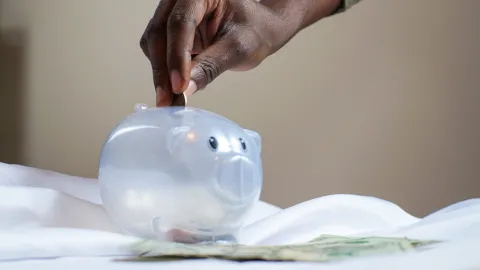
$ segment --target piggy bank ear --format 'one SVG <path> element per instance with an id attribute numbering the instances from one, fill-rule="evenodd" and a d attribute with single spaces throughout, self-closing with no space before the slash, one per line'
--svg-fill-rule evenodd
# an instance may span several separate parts
<path id="1" fill-rule="evenodd" d="M 167 135 L 166 138 L 166 144 L 167 148 L 170 152 L 171 153 L 175 152 L 175 150 L 180 144 L 184 142 L 188 132 L 190 131 L 190 127 L 186 126 L 178 126 L 180 127 L 175 127 L 169 130 Z"/>
<path id="2" fill-rule="evenodd" d="M 251 130 L 245 129 L 244 128 L 245 133 L 254 141 L 259 152 L 259 154 L 262 150 L 262 140 L 260 135 L 256 132 Z"/>

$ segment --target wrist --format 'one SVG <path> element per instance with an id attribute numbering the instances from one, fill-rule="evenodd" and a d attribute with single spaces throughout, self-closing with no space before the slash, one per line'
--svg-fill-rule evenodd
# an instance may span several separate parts
<path id="1" fill-rule="evenodd" d="M 343 6 L 345 0 L 259 0 L 260 3 L 272 9 L 276 13 L 284 19 L 287 29 L 296 33 L 318 21 L 333 14 Z"/>
<path id="2" fill-rule="evenodd" d="M 259 2 L 271 10 L 279 19 L 275 21 L 271 28 L 274 30 L 275 41 L 272 47 L 270 54 L 274 53 L 288 42 L 300 31 L 321 19 L 329 16 L 335 13 L 338 9 L 342 7 L 344 0 L 260 0 Z"/>

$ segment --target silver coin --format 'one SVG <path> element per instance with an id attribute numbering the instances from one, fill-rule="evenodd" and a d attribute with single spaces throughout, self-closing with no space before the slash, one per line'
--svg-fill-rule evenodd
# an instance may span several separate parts
<path id="1" fill-rule="evenodd" d="M 185 94 L 183 93 L 181 94 L 174 94 L 173 97 L 172 102 L 172 106 L 181 106 L 186 107 L 187 105 L 187 98 Z"/>

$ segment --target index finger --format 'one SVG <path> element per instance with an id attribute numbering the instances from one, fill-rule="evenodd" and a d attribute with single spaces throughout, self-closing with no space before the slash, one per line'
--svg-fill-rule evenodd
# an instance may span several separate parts
<path id="1" fill-rule="evenodd" d="M 187 87 L 190 79 L 191 59 L 191 53 L 194 41 L 196 27 L 201 23 L 206 12 L 206 1 L 190 0 L 178 0 L 169 17 L 167 29 L 167 61 L 173 93 L 181 94 Z"/>
<path id="2" fill-rule="evenodd" d="M 172 101 L 172 94 L 170 81 L 168 75 L 168 69 L 166 61 L 166 54 L 167 48 L 166 44 L 167 40 L 166 35 L 167 19 L 176 1 L 170 0 L 161 0 L 158 5 L 147 29 L 146 35 L 146 54 L 151 63 L 153 75 L 153 79 L 157 98 L 156 105 L 159 106 L 169 106 Z"/>

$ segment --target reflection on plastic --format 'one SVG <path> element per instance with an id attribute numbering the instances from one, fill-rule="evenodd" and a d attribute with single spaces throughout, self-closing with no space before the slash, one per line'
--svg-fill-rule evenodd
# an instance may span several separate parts
<path id="1" fill-rule="evenodd" d="M 124 119 L 109 135 L 102 149 L 99 167 L 99 179 L 101 187 L 101 195 L 105 208 L 114 221 L 128 233 L 142 238 L 181 242 L 206 242 L 211 241 L 236 242 L 235 237 L 243 225 L 246 217 L 259 199 L 262 185 L 261 139 L 256 132 L 244 129 L 226 118 L 200 109 L 179 107 L 149 108 L 141 104 L 135 107 L 135 112 Z"/>
<path id="2" fill-rule="evenodd" d="M 199 244 L 197 243 L 209 244 L 213 243 L 232 244 L 239 244 L 235 236 L 237 232 L 235 232 L 228 234 L 222 235 L 205 232 L 201 233 L 197 232 L 185 231 L 177 228 L 173 225 L 168 223 L 163 223 L 161 218 L 159 217 L 153 219 L 152 225 L 154 231 L 157 236 L 163 236 L 163 241 L 172 242 L 188 243 L 192 243 Z"/>

